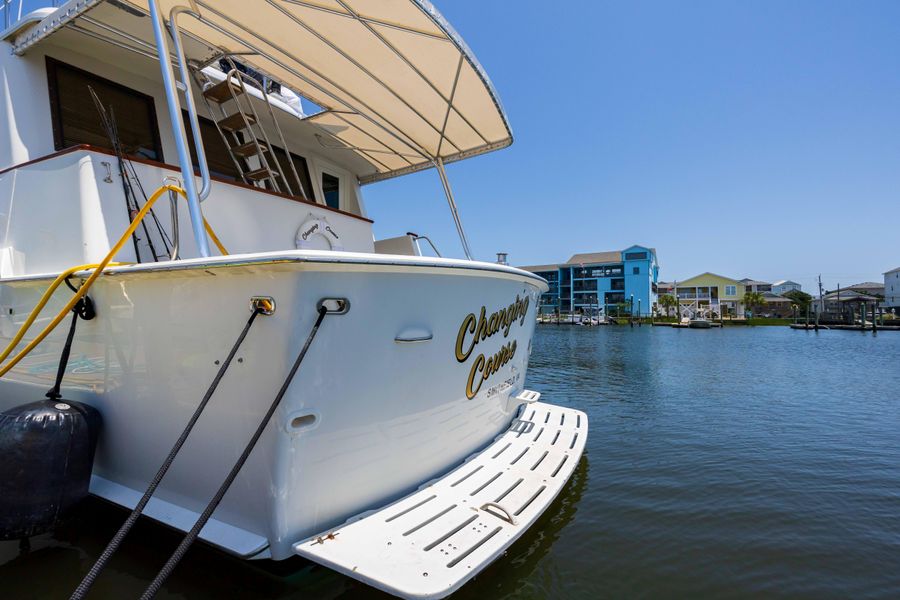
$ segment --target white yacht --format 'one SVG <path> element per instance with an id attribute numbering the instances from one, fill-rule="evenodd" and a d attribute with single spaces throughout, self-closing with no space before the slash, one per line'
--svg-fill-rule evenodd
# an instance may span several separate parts
<path id="1" fill-rule="evenodd" d="M 583 412 L 542 403 L 524 384 L 543 279 L 512 267 L 473 260 L 443 165 L 509 146 L 512 132 L 491 82 L 463 40 L 427 0 L 73 0 L 28 13 L 17 0 L 4 0 L 0 40 L 0 346 L 8 346 L 0 370 L 0 410 L 39 399 L 54 383 L 66 341 L 71 304 L 81 294 L 91 298 L 97 318 L 77 321 L 61 389 L 62 398 L 95 407 L 103 418 L 89 492 L 186 532 L 200 522 L 199 538 L 241 558 L 281 560 L 298 554 L 402 597 L 439 597 L 450 594 L 504 552 L 551 503 L 570 477 L 584 449 L 588 425 Z M 465 258 L 441 258 L 425 236 L 407 234 L 376 241 L 362 191 L 367 184 L 431 168 L 440 178 Z M 190 432 L 169 469 L 159 471 L 179 435 Z M 236 477 L 217 506 L 209 504 L 236 464 Z M 207 392 L 212 396 L 191 430 L 185 429 Z M 148 488 L 153 494 L 145 507 L 138 502 Z"/>

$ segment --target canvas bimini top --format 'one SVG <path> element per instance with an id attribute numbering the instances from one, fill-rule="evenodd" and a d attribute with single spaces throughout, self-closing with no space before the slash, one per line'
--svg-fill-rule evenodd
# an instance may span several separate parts
<path id="1" fill-rule="evenodd" d="M 365 160 L 372 168 L 359 176 L 362 184 L 432 167 L 438 159 L 450 162 L 508 146 L 513 141 L 510 126 L 491 82 L 463 40 L 428 0 L 159 0 L 163 15 L 182 5 L 177 23 L 184 35 L 185 50 L 189 58 L 212 61 L 229 52 L 254 69 L 322 107 L 323 111 L 306 118 L 320 128 L 330 147 L 343 146 Z M 147 0 L 71 0 L 13 40 L 14 52 L 21 55 L 33 44 L 65 27 L 96 37 L 102 36 L 139 51 L 154 47 Z"/>

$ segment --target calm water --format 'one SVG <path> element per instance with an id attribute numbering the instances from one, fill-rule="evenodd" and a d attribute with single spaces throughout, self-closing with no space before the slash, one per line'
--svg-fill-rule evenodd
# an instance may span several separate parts
<path id="1" fill-rule="evenodd" d="M 730 329 L 706 331 L 616 327 L 592 328 L 546 325 L 538 328 L 527 386 L 542 391 L 547 401 L 578 407 L 589 413 L 591 430 L 586 454 L 573 479 L 544 517 L 496 563 L 453 598 L 660 598 L 683 597 L 900 598 L 900 333 L 806 332 L 778 328 Z M 293 560 L 280 563 L 243 563 L 201 545 L 191 550 L 158 598 L 380 598 L 384 596 L 324 569 Z M 66 598 L 123 519 L 124 513 L 95 499 L 55 533 L 36 538 L 31 553 L 20 554 L 15 543 L 0 543 L 0 592 L 3 598 Z M 178 541 L 176 536 L 158 525 L 142 522 L 94 588 L 96 598 L 124 598 L 137 596 Z"/>

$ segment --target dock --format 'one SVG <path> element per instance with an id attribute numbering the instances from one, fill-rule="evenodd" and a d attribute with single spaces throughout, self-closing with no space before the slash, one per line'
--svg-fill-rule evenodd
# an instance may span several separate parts
<path id="1" fill-rule="evenodd" d="M 867 325 L 833 324 L 819 324 L 818 329 L 842 330 L 849 331 L 900 331 L 900 325 L 875 325 L 871 324 Z M 800 330 L 814 330 L 818 328 L 814 323 L 798 323 L 789 325 L 791 329 Z"/>

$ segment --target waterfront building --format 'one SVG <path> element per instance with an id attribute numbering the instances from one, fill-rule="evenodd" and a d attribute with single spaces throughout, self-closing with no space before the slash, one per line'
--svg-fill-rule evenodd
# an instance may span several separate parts
<path id="1" fill-rule="evenodd" d="M 759 293 L 772 292 L 773 284 L 767 282 L 755 280 L 748 278 L 746 278 L 739 281 L 744 285 L 746 292 L 757 292 Z"/>
<path id="2" fill-rule="evenodd" d="M 791 280 L 780 280 L 773 283 L 771 290 L 773 293 L 781 295 L 791 291 L 802 291 L 802 285 Z"/>
<path id="3" fill-rule="evenodd" d="M 761 292 L 765 301 L 764 305 L 753 308 L 754 316 L 765 317 L 788 318 L 794 316 L 793 307 L 796 303 L 793 299 L 771 292 Z"/>
<path id="4" fill-rule="evenodd" d="M 884 301 L 883 306 L 888 309 L 894 312 L 900 312 L 900 267 L 884 272 Z"/>
<path id="5" fill-rule="evenodd" d="M 525 266 L 519 267 L 547 279 L 551 288 L 540 297 L 540 309 L 542 313 L 589 313 L 597 311 L 607 315 L 629 314 L 650 316 L 657 301 L 658 264 L 655 248 L 636 245 L 620 251 L 613 251 L 575 254 L 567 262 L 559 264 Z"/>
<path id="6" fill-rule="evenodd" d="M 682 315 L 687 317 L 704 316 L 716 318 L 721 317 L 742 317 L 744 313 L 743 297 L 745 293 L 745 285 L 740 281 L 709 272 L 701 274 L 679 282 L 673 282 L 673 290 L 677 293 Z"/>
<path id="7" fill-rule="evenodd" d="M 870 296 L 885 297 L 885 285 L 878 282 L 863 282 L 839 288 L 835 290 L 827 291 L 828 295 L 834 292 L 852 292 Z"/>
<path id="8" fill-rule="evenodd" d="M 856 291 L 848 287 L 826 293 L 821 299 L 815 297 L 811 304 L 812 313 L 818 313 L 822 321 L 829 322 L 852 323 L 859 320 L 860 313 L 864 311 L 867 319 L 871 318 L 871 312 L 873 307 L 881 306 L 881 297 Z"/>

